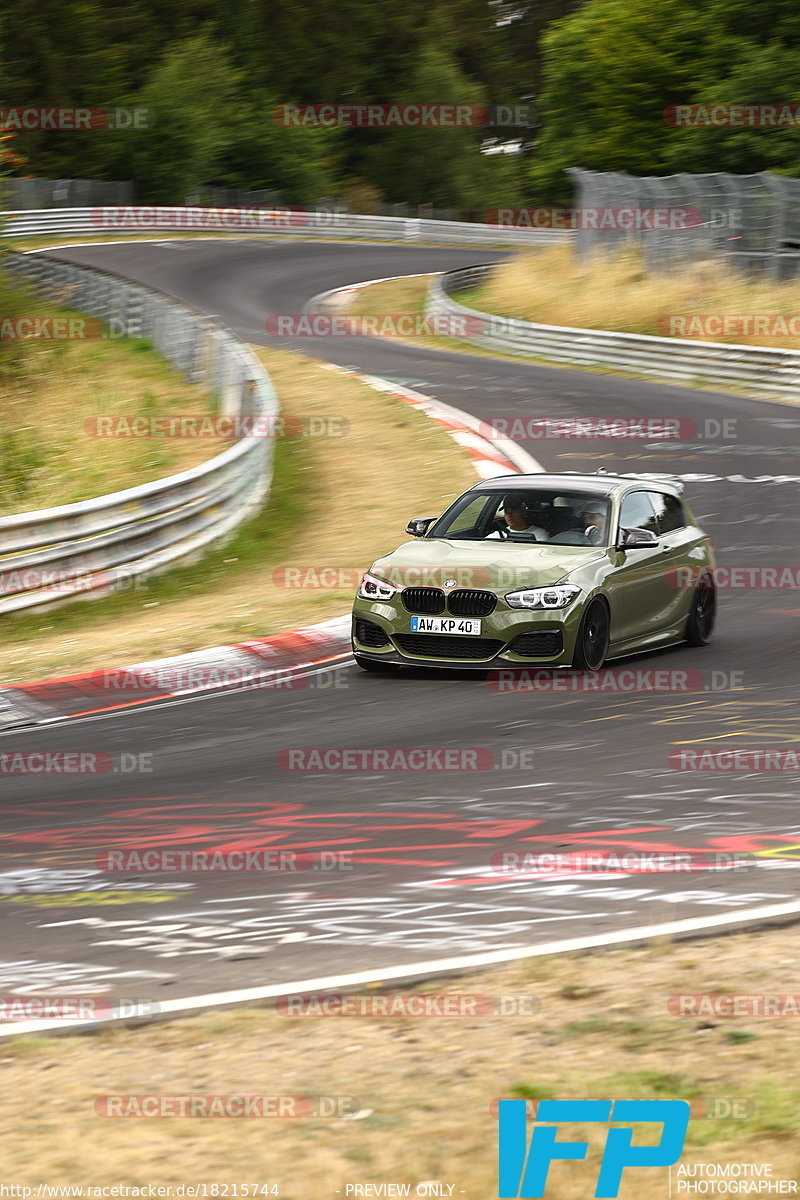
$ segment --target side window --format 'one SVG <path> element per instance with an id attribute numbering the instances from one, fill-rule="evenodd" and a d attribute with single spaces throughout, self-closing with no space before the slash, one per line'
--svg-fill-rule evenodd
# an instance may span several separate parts
<path id="1" fill-rule="evenodd" d="M 463 509 L 455 516 L 451 518 L 447 533 L 447 537 L 458 537 L 460 533 L 472 532 L 480 520 L 482 514 L 488 506 L 494 504 L 493 498 L 483 494 L 475 497 L 468 501 Z M 498 503 L 501 497 L 497 497 Z"/>
<path id="2" fill-rule="evenodd" d="M 679 529 L 686 527 L 686 516 L 682 503 L 677 497 L 660 493 L 650 493 L 656 512 L 658 523 L 658 533 L 663 534 Z"/>
<path id="3" fill-rule="evenodd" d="M 630 494 L 624 499 L 621 509 L 620 518 L 620 529 L 628 530 L 634 528 L 641 528 L 657 534 L 656 514 L 650 499 L 651 494 L 643 491 L 638 491 Z"/>

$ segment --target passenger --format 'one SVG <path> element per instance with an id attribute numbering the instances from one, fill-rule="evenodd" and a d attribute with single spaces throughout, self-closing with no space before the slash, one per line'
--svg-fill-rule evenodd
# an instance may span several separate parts
<path id="1" fill-rule="evenodd" d="M 590 500 L 584 504 L 578 514 L 583 525 L 584 535 L 589 543 L 595 545 L 604 544 L 606 540 L 607 522 L 606 511 L 608 506 L 601 501 Z"/>
<path id="2" fill-rule="evenodd" d="M 572 510 L 572 519 L 575 523 L 572 528 L 563 529 L 550 538 L 552 544 L 591 545 L 605 544 L 607 528 L 606 505 L 602 500 L 588 499 L 580 502 L 580 507 L 576 510 L 570 506 Z M 556 507 L 567 510 L 567 502 L 555 500 Z"/>

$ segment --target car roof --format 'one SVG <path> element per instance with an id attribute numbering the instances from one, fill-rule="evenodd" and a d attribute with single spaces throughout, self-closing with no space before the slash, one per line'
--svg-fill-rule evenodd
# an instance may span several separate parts
<path id="1" fill-rule="evenodd" d="M 545 487 L 552 490 L 559 489 L 609 495 L 621 489 L 645 486 L 650 490 L 663 490 L 675 495 L 683 491 L 682 483 L 677 480 L 641 474 L 630 476 L 606 474 L 590 474 L 565 472 L 557 474 L 536 473 L 498 476 L 476 483 L 470 490 L 484 490 L 498 491 L 521 490 L 528 487 Z"/>

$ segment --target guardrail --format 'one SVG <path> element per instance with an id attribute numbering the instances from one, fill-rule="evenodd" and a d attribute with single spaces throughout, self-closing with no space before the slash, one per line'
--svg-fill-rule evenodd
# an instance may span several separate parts
<path id="1" fill-rule="evenodd" d="M 453 301 L 452 294 L 482 284 L 495 266 L 480 265 L 444 273 L 431 281 L 425 311 L 460 319 L 465 341 L 496 351 L 588 367 L 602 366 L 689 383 L 731 385 L 767 395 L 800 395 L 800 351 L 684 340 L 627 333 L 536 324 L 479 311 Z"/>
<path id="2" fill-rule="evenodd" d="M 258 209 L 186 207 L 110 206 L 102 208 L 47 209 L 0 213 L 0 234 L 6 238 L 84 234 L 100 237 L 134 233 L 150 237 L 177 232 L 213 235 L 234 233 L 248 237 L 285 235 L 294 238 L 349 239 L 499 247 L 544 245 L 575 238 L 575 231 L 521 229 L 509 226 L 412 218 L 356 215 L 332 211 L 305 211 L 286 209 Z"/>
<path id="3" fill-rule="evenodd" d="M 0 518 L 0 614 L 123 589 L 136 577 L 161 571 L 177 561 L 197 558 L 208 545 L 226 537 L 260 506 L 270 485 L 274 452 L 273 425 L 280 409 L 270 379 L 253 354 L 221 326 L 165 296 L 101 271 L 84 268 L 50 256 L 11 254 L 4 261 L 5 268 L 28 279 L 35 289 L 60 302 L 91 314 L 129 336 L 150 338 L 156 349 L 192 382 L 207 381 L 217 396 L 221 415 L 250 419 L 246 434 L 223 452 L 197 467 L 150 483 L 81 502 Z"/>

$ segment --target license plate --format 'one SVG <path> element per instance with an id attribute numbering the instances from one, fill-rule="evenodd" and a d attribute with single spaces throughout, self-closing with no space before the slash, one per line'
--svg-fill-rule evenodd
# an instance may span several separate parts
<path id="1" fill-rule="evenodd" d="M 439 617 L 411 616 L 411 631 L 419 633 L 438 633 L 468 635 L 481 635 L 481 619 L 466 619 Z"/>

